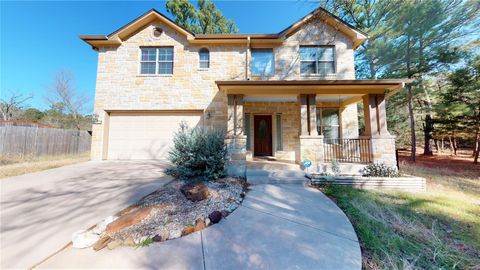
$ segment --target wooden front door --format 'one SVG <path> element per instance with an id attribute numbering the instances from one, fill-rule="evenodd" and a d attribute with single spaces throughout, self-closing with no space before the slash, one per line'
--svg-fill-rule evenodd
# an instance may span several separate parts
<path id="1" fill-rule="evenodd" d="M 272 156 L 272 115 L 254 115 L 254 156 Z"/>

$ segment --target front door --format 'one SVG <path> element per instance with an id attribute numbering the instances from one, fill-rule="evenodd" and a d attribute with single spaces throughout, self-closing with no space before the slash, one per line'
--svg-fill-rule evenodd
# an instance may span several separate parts
<path id="1" fill-rule="evenodd" d="M 254 115 L 254 156 L 272 156 L 272 115 Z"/>

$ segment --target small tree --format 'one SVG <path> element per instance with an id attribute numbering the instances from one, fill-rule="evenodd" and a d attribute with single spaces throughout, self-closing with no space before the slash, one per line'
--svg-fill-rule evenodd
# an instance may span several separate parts
<path id="1" fill-rule="evenodd" d="M 52 85 L 49 89 L 49 94 L 47 99 L 52 109 L 54 108 L 60 116 L 64 114 L 70 116 L 66 119 L 72 124 L 72 126 L 79 130 L 81 129 L 82 112 L 85 110 L 85 105 L 88 101 L 88 97 L 77 92 L 77 91 L 74 85 L 74 78 L 73 74 L 67 71 L 59 71 L 56 75 Z"/>
<path id="2" fill-rule="evenodd" d="M 169 153 L 169 159 L 173 166 L 167 170 L 168 174 L 184 179 L 201 178 L 205 180 L 217 179 L 225 176 L 225 169 L 226 155 L 227 151 L 224 142 L 224 134 L 221 130 L 213 129 L 206 129 L 200 128 L 190 129 L 186 123 L 182 122 L 178 131 L 174 137 L 174 147 Z"/>
<path id="3" fill-rule="evenodd" d="M 10 96 L 3 98 L 0 99 L 0 112 L 2 115 L 3 120 L 10 120 L 15 118 L 15 115 L 22 111 L 26 101 L 32 98 L 32 96 L 31 95 L 27 96 L 23 94 L 20 93 L 10 92 Z"/>

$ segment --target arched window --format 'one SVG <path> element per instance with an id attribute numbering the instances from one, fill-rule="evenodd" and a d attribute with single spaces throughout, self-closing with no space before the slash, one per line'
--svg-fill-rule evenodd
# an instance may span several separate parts
<path id="1" fill-rule="evenodd" d="M 205 48 L 202 48 L 199 52 L 199 64 L 200 68 L 209 68 L 209 50 Z"/>

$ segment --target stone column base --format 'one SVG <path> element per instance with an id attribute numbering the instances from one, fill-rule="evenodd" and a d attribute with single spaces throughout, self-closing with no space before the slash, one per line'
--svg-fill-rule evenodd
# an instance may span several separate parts
<path id="1" fill-rule="evenodd" d="M 312 164 L 311 168 L 315 168 L 324 162 L 323 141 L 324 137 L 320 135 L 308 136 L 303 136 L 303 135 L 299 137 L 300 141 L 300 161 L 301 165 L 305 159 L 311 160 Z"/>
<path id="2" fill-rule="evenodd" d="M 374 163 L 382 163 L 388 166 L 396 167 L 395 139 L 395 136 L 384 136 L 380 137 L 371 137 L 371 141 L 372 161 Z"/>
<path id="3" fill-rule="evenodd" d="M 246 135 L 238 135 L 236 136 L 229 136 L 225 138 L 225 142 L 227 149 L 227 156 L 226 171 L 229 176 L 244 177 L 246 176 Z"/>

